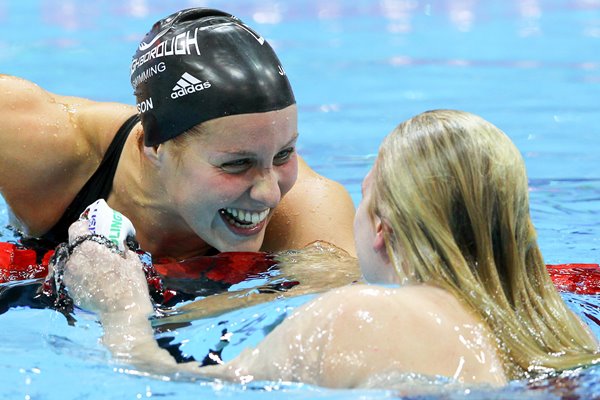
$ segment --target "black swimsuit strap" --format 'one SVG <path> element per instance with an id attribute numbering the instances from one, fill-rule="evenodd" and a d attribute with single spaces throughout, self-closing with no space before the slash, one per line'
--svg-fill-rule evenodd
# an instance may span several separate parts
<path id="1" fill-rule="evenodd" d="M 114 178 L 121 154 L 125 143 L 130 132 L 139 121 L 139 117 L 137 114 L 130 117 L 119 129 L 109 146 L 98 168 L 81 189 L 60 219 L 49 231 L 40 238 L 42 242 L 50 244 L 54 246 L 61 242 L 68 240 L 68 229 L 71 224 L 78 219 L 80 215 L 88 205 L 99 199 L 107 199 L 111 191 Z"/>

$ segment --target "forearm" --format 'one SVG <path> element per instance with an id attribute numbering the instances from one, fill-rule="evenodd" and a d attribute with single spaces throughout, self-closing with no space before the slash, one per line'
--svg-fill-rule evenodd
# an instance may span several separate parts
<path id="1" fill-rule="evenodd" d="M 96 313 L 104 331 L 102 341 L 116 360 L 135 366 L 144 371 L 152 371 L 158 373 L 170 373 L 197 369 L 197 364 L 178 364 L 168 351 L 161 349 L 156 341 L 149 317 L 153 314 L 154 309 L 149 293 L 143 266 L 137 254 L 125 246 L 125 239 L 135 234 L 134 228 L 126 217 L 109 208 L 103 200 L 99 200 L 88 207 L 80 220 L 70 226 L 69 233 L 70 240 L 69 245 L 62 245 L 58 247 L 51 265 L 51 279 L 56 283 L 59 291 L 63 284 L 75 305 Z M 120 222 L 120 231 L 112 230 L 115 220 Z M 114 234 L 114 241 L 108 238 L 107 230 Z"/>
<path id="2" fill-rule="evenodd" d="M 151 369 L 158 369 L 162 370 L 166 369 L 176 368 L 177 364 L 173 357 L 165 350 L 160 348 L 154 337 L 154 333 L 149 320 L 146 315 L 136 313 L 131 310 L 125 310 L 121 312 L 100 313 L 99 318 L 104 330 L 103 343 L 111 353 L 116 360 L 140 367 L 146 370 Z"/>

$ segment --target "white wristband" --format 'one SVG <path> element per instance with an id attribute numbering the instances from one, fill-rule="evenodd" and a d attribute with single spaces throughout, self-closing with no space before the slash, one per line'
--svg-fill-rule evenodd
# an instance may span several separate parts
<path id="1" fill-rule="evenodd" d="M 128 237 L 135 237 L 135 229 L 129 219 L 119 212 L 109 207 L 105 200 L 101 199 L 88 206 L 85 211 L 81 214 L 80 219 L 84 219 L 88 220 L 88 228 L 90 233 L 104 236 L 116 245 L 120 251 L 125 251 L 125 242 Z"/>

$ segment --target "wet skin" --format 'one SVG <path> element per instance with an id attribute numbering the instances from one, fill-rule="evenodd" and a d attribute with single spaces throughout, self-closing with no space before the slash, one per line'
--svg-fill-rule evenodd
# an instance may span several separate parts
<path id="1" fill-rule="evenodd" d="M 295 150 L 297 135 L 297 115 L 295 105 L 285 109 L 266 113 L 240 115 L 217 119 L 206 123 L 207 132 L 191 138 L 185 145 L 180 147 L 168 142 L 157 149 L 157 156 L 160 163 L 159 176 L 164 185 L 173 212 L 180 215 L 193 232 L 209 245 L 222 251 L 258 251 L 263 243 L 266 227 L 274 209 L 295 183 L 298 172 L 298 162 Z"/>

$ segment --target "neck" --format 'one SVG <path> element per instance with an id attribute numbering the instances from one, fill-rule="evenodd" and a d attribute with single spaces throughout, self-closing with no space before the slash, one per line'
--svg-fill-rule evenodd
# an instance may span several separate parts
<path id="1" fill-rule="evenodd" d="M 192 232 L 187 232 L 172 230 L 168 231 L 163 228 L 155 230 L 149 230 L 139 231 L 137 236 L 139 244 L 142 249 L 151 253 L 154 259 L 163 258 L 175 259 L 179 261 L 193 257 L 208 254 L 213 248 Z"/>
<path id="2" fill-rule="evenodd" d="M 177 212 L 169 207 L 166 192 L 158 179 L 157 169 L 144 155 L 138 144 L 138 138 L 142 127 L 138 127 L 129 137 L 124 147 L 114 180 L 112 190 L 107 203 L 130 219 L 136 230 L 136 238 L 143 250 L 149 252 L 155 257 L 168 257 L 180 260 L 194 256 L 203 255 L 212 249 L 208 244 L 198 237 Z"/>

